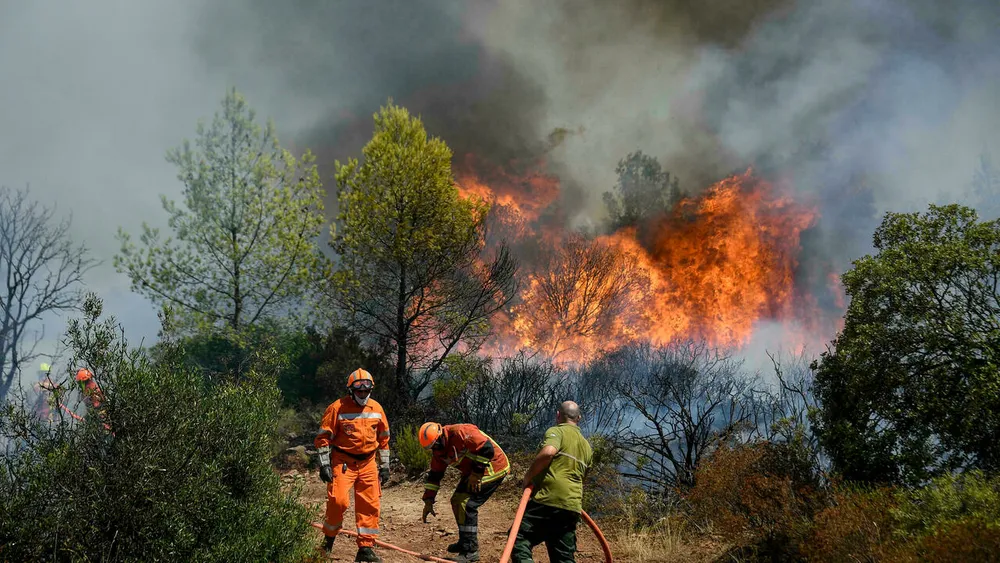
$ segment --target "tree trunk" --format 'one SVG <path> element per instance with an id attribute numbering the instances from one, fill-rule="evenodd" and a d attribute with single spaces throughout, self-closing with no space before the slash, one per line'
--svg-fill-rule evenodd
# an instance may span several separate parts
<path id="1" fill-rule="evenodd" d="M 397 324 L 396 331 L 397 359 L 395 373 L 395 390 L 400 402 L 408 402 L 409 396 L 409 382 L 407 376 L 407 337 L 406 314 L 406 269 L 401 267 L 399 281 L 397 301 Z"/>

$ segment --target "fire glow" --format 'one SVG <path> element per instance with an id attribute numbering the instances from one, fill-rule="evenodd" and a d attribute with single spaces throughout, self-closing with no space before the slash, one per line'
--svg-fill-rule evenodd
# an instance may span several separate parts
<path id="1" fill-rule="evenodd" d="M 504 234 L 515 247 L 529 236 L 537 249 L 521 262 L 521 289 L 505 313 L 494 321 L 494 336 L 484 353 L 502 355 L 527 348 L 559 363 L 582 363 L 601 353 L 636 341 L 658 345 L 690 339 L 701 340 L 718 347 L 740 348 L 749 342 L 759 321 L 802 325 L 820 317 L 815 298 L 796 289 L 795 276 L 800 248 L 800 234 L 817 220 L 818 212 L 749 172 L 725 178 L 697 195 L 683 200 L 670 212 L 647 227 L 641 237 L 631 228 L 592 238 L 538 220 L 547 207 L 558 198 L 558 181 L 550 176 L 537 175 L 521 179 L 501 175 L 499 185 L 469 173 L 457 175 L 460 192 L 492 201 Z"/>

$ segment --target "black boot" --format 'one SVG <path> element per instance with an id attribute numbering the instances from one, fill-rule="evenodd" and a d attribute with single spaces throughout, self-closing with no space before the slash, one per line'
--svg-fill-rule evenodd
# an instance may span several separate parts
<path id="1" fill-rule="evenodd" d="M 460 532 L 460 537 L 459 541 L 448 546 L 448 552 L 458 554 L 457 557 L 448 559 L 458 562 L 468 562 L 479 561 L 478 546 L 478 536 L 474 533 L 464 532 Z"/>
<path id="2" fill-rule="evenodd" d="M 371 547 L 359 547 L 355 560 L 355 562 L 367 562 L 380 563 L 383 561 L 374 551 Z"/>
<path id="3" fill-rule="evenodd" d="M 324 551 L 328 553 L 332 550 L 336 536 L 326 536 L 323 548 Z"/>

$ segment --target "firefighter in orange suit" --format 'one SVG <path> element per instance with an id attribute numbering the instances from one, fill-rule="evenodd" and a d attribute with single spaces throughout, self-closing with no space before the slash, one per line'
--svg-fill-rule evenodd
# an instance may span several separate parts
<path id="1" fill-rule="evenodd" d="M 361 368 L 349 374 L 347 385 L 350 394 L 333 402 L 325 411 L 319 432 L 314 441 L 320 463 L 320 477 L 327 485 L 327 503 L 323 530 L 326 537 L 324 551 L 331 551 L 336 535 L 343 526 L 343 515 L 350 504 L 349 491 L 354 488 L 358 551 L 355 562 L 382 562 L 373 549 L 375 539 L 379 532 L 379 519 L 381 488 L 389 478 L 389 427 L 386 415 L 380 404 L 370 397 L 374 384 L 373 375 Z"/>
<path id="2" fill-rule="evenodd" d="M 82 392 L 88 404 L 91 408 L 96 410 L 103 415 L 103 411 L 100 410 L 104 398 L 102 390 L 99 387 L 94 379 L 93 374 L 89 369 L 83 368 L 77 371 L 75 379 L 80 384 Z"/>
<path id="3" fill-rule="evenodd" d="M 447 551 L 459 554 L 454 560 L 460 562 L 479 561 L 478 546 L 478 510 L 494 493 L 509 472 L 510 467 L 506 455 L 497 443 L 473 424 L 458 424 L 443 426 L 435 422 L 427 422 L 418 430 L 418 438 L 422 447 L 431 449 L 432 456 L 422 499 L 425 505 L 421 519 L 425 522 L 428 514 L 434 514 L 433 505 L 445 471 L 449 465 L 456 465 L 462 477 L 451 498 L 451 504 L 459 532 L 459 541 L 448 546 Z"/>

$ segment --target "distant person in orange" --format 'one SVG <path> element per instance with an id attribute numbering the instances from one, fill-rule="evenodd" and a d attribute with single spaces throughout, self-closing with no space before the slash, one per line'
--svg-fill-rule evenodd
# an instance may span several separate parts
<path id="1" fill-rule="evenodd" d="M 89 407 L 100 412 L 100 407 L 104 399 L 103 393 L 94 379 L 93 374 L 89 369 L 84 368 L 77 371 L 75 380 L 81 385 L 81 390 Z"/>
<path id="2" fill-rule="evenodd" d="M 355 515 L 358 534 L 356 562 L 382 562 L 381 558 L 374 552 L 375 539 L 379 532 L 379 521 L 381 488 L 389 478 L 389 427 L 386 415 L 381 405 L 370 397 L 374 384 L 373 376 L 362 368 L 350 373 L 347 382 L 349 394 L 333 402 L 325 411 L 318 434 L 314 441 L 320 464 L 320 477 L 327 485 L 327 503 L 323 528 L 325 539 L 324 550 L 329 554 L 336 536 L 343 526 L 343 515 L 350 504 L 350 488 L 354 488 Z"/>

